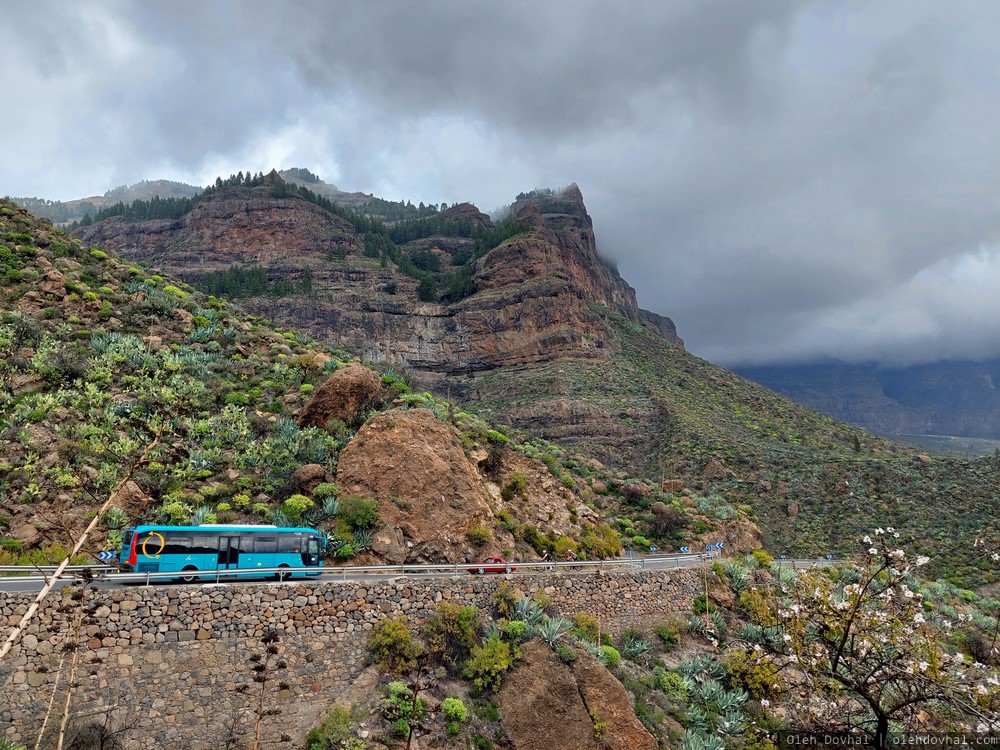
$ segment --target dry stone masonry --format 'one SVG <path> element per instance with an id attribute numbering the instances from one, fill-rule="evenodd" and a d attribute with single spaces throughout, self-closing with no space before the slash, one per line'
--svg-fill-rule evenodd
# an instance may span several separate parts
<path id="1" fill-rule="evenodd" d="M 275 671 L 266 686 L 268 747 L 298 748 L 305 733 L 365 667 L 368 632 L 380 618 L 399 612 L 418 625 L 443 598 L 488 609 L 492 593 L 505 577 L 462 576 L 450 579 L 399 579 L 375 582 L 323 582 L 274 585 L 180 586 L 89 590 L 81 600 L 68 588 L 50 595 L 23 638 L 0 665 L 0 737 L 34 744 L 54 692 L 56 706 L 62 706 L 71 653 L 64 647 L 79 635 L 80 648 L 72 703 L 74 714 L 103 720 L 110 711 L 111 723 L 141 728 L 140 736 L 129 741 L 152 747 L 218 748 L 233 734 L 245 737 L 254 723 L 261 687 L 252 680 L 252 659 L 263 652 L 261 636 L 275 630 L 286 668 Z M 556 573 L 511 578 L 512 582 L 529 597 L 541 592 L 551 597 L 553 609 L 568 617 L 581 610 L 598 617 L 608 632 L 655 623 L 673 615 L 689 613 L 699 585 L 699 570 L 677 570 L 568 575 Z M 0 638 L 5 637 L 26 609 L 34 594 L 0 593 Z"/>

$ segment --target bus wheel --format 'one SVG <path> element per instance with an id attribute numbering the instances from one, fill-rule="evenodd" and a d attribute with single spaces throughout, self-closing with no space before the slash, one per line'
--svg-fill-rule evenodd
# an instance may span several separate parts
<path id="1" fill-rule="evenodd" d="M 278 581 L 284 581 L 288 579 L 292 574 L 286 569 L 290 566 L 285 565 L 281 565 L 279 571 L 275 575 L 275 579 Z"/>
<path id="2" fill-rule="evenodd" d="M 185 583 L 192 583 L 197 580 L 197 576 L 191 575 L 181 576 L 180 580 Z M 182 571 L 197 571 L 197 568 L 193 566 L 186 566 Z"/>

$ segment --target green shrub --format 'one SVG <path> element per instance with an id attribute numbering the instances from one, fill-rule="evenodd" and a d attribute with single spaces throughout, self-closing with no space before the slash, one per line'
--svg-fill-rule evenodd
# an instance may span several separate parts
<path id="1" fill-rule="evenodd" d="M 481 645 L 473 648 L 465 665 L 465 672 L 468 677 L 478 689 L 494 691 L 499 689 L 504 674 L 513 667 L 515 661 L 520 655 L 517 649 L 501 639 L 498 634 L 493 634 Z"/>
<path id="2" fill-rule="evenodd" d="M 716 611 L 716 606 L 708 602 L 705 594 L 700 594 L 694 598 L 694 610 L 695 614 L 703 614 Z"/>
<path id="3" fill-rule="evenodd" d="M 294 494 L 285 500 L 282 504 L 281 509 L 291 520 L 299 520 L 305 512 L 314 506 L 314 502 L 306 496 L 299 494 Z"/>
<path id="4" fill-rule="evenodd" d="M 520 620 L 507 621 L 503 628 L 505 639 L 512 643 L 517 644 L 523 643 L 527 636 L 527 623 Z"/>
<path id="5" fill-rule="evenodd" d="M 661 667 L 655 667 L 653 674 L 655 687 L 664 693 L 672 700 L 676 702 L 682 702 L 686 700 L 686 689 L 684 685 L 682 676 L 677 672 L 673 670 L 666 670 Z"/>
<path id="6" fill-rule="evenodd" d="M 335 704 L 327 713 L 321 725 L 311 730 L 306 736 L 306 747 L 311 750 L 315 747 L 324 750 L 335 748 L 339 749 L 354 738 L 351 731 L 351 712 L 346 707 Z"/>
<path id="7" fill-rule="evenodd" d="M 251 500 L 249 495 L 244 493 L 238 493 L 231 498 L 232 507 L 242 510 L 249 508 Z"/>
<path id="8" fill-rule="evenodd" d="M 407 719 L 401 717 L 393 723 L 393 732 L 398 735 L 404 738 L 408 738 L 411 732 L 411 728 Z"/>
<path id="9" fill-rule="evenodd" d="M 108 258 L 107 253 L 97 248 L 92 248 L 89 253 L 91 257 L 99 260 L 103 260 Z"/>
<path id="10" fill-rule="evenodd" d="M 318 484 L 313 492 L 314 497 L 318 498 L 333 497 L 337 496 L 341 490 L 336 483 L 328 482 L 323 482 Z"/>
<path id="11" fill-rule="evenodd" d="M 250 400 L 248 395 L 245 393 L 236 391 L 232 391 L 227 393 L 222 402 L 227 405 L 244 406 L 248 405 Z"/>
<path id="12" fill-rule="evenodd" d="M 515 586 L 510 581 L 501 581 L 491 596 L 491 601 L 495 615 L 499 618 L 505 618 L 509 616 L 513 610 L 519 598 L 519 594 Z"/>
<path id="13" fill-rule="evenodd" d="M 392 674 L 401 674 L 413 668 L 423 649 L 415 637 L 403 615 L 396 615 L 379 621 L 374 627 L 368 643 L 368 649 L 374 660 L 380 664 L 383 669 Z"/>
<path id="14" fill-rule="evenodd" d="M 466 532 L 466 536 L 469 542 L 475 545 L 482 545 L 492 541 L 494 537 L 492 530 L 486 526 L 481 524 L 477 524 L 468 528 Z"/>
<path id="15" fill-rule="evenodd" d="M 680 630 L 678 626 L 669 624 L 664 624 L 655 628 L 655 633 L 661 640 L 665 650 L 671 650 L 677 647 L 680 642 Z"/>
<path id="16" fill-rule="evenodd" d="M 773 557 L 769 553 L 762 549 L 752 550 L 751 555 L 758 561 L 760 568 L 770 568 L 774 561 Z"/>
<path id="17" fill-rule="evenodd" d="M 452 697 L 446 697 L 442 703 L 442 710 L 446 718 L 451 721 L 460 722 L 465 722 L 468 717 L 467 708 L 460 699 Z"/>
<path id="18" fill-rule="evenodd" d="M 370 528 L 378 522 L 378 506 L 376 501 L 354 493 L 341 501 L 339 517 L 354 528 Z"/>
<path id="19" fill-rule="evenodd" d="M 597 618 L 587 613 L 581 611 L 576 613 L 573 618 L 574 632 L 579 638 L 595 643 L 599 641 L 600 624 Z"/>
<path id="20" fill-rule="evenodd" d="M 441 600 L 424 625 L 423 631 L 427 639 L 429 649 L 444 665 L 453 666 L 460 664 L 477 644 L 479 632 L 482 626 L 480 614 L 476 608 L 471 606 L 461 606 L 453 601 Z"/>
<path id="21" fill-rule="evenodd" d="M 510 444 L 510 438 L 502 433 L 492 429 L 487 431 L 487 438 L 488 442 L 498 444 Z"/>
<path id="22" fill-rule="evenodd" d="M 314 384 L 304 383 L 299 388 L 299 392 L 303 394 L 308 394 L 313 392 L 315 388 Z"/>
<path id="23" fill-rule="evenodd" d="M 163 293 L 171 295 L 179 299 L 183 299 L 187 296 L 186 292 L 173 285 L 168 285 L 163 288 Z"/>
<path id="24" fill-rule="evenodd" d="M 563 663 L 569 664 L 573 662 L 577 659 L 577 654 L 574 648 L 568 645 L 562 644 L 556 645 L 556 654 Z"/>
<path id="25" fill-rule="evenodd" d="M 602 663 L 608 667 L 617 667 L 621 661 L 621 655 L 619 651 L 612 646 L 599 646 L 599 657 Z"/>
<path id="26" fill-rule="evenodd" d="M 734 652 L 723 666 L 730 680 L 731 687 L 744 689 L 754 699 L 759 699 L 778 694 L 782 689 L 782 679 L 778 669 L 770 660 L 756 658 L 752 651 Z"/>

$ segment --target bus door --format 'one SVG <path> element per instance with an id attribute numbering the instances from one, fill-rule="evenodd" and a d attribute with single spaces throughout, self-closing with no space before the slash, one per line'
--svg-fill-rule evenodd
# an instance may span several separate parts
<path id="1" fill-rule="evenodd" d="M 302 553 L 303 566 L 318 566 L 320 563 L 320 555 L 319 540 L 314 537 L 310 537 L 304 540 L 305 544 Z"/>
<path id="2" fill-rule="evenodd" d="M 222 570 L 237 569 L 239 566 L 240 544 L 240 535 L 226 535 L 224 534 L 219 536 L 219 543 L 218 562 L 217 569 Z"/>

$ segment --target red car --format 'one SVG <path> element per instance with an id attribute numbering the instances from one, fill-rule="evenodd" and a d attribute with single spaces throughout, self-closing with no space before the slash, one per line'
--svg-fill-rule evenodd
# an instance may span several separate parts
<path id="1" fill-rule="evenodd" d="M 473 574 L 496 573 L 510 573 L 517 568 L 501 557 L 492 557 L 487 560 L 476 564 L 467 570 Z"/>

